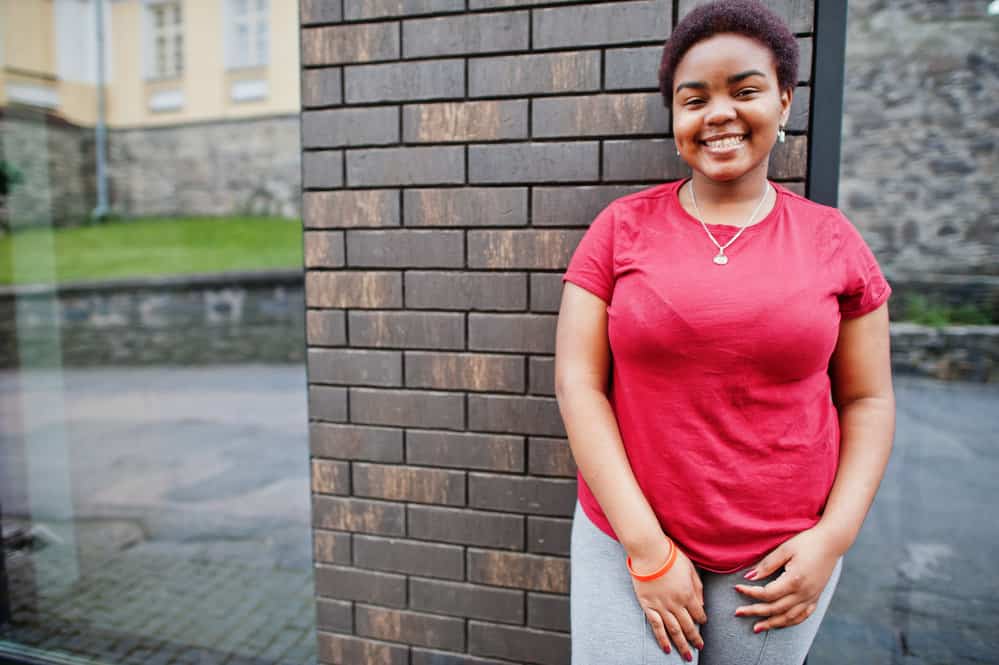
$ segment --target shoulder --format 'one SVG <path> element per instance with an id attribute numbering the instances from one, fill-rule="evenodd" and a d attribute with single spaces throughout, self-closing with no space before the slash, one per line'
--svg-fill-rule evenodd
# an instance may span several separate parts
<path id="1" fill-rule="evenodd" d="M 608 208 L 612 208 L 621 213 L 627 213 L 640 214 L 665 205 L 671 196 L 673 196 L 683 181 L 672 181 L 622 196 L 612 201 Z"/>

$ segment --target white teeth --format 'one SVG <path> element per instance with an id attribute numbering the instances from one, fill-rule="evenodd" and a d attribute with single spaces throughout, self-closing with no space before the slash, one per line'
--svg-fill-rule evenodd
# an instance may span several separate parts
<path id="1" fill-rule="evenodd" d="M 735 147 L 742 143 L 745 138 L 741 136 L 731 137 L 715 140 L 705 141 L 706 145 L 711 148 L 717 148 L 721 149 Z"/>

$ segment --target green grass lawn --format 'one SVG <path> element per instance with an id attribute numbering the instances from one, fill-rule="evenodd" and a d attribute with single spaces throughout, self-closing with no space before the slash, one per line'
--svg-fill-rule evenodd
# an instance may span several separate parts
<path id="1" fill-rule="evenodd" d="M 134 277 L 302 267 L 302 228 L 299 220 L 272 218 L 199 217 L 193 218 L 146 219 L 108 222 L 90 226 L 50 230 L 23 230 L 0 237 L 0 284 L 54 283 Z"/>

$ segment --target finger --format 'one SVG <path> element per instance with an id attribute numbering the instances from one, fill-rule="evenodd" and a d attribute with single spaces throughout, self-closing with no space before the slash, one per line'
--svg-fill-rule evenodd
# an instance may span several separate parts
<path id="1" fill-rule="evenodd" d="M 761 579 L 770 576 L 791 559 L 790 553 L 784 546 L 780 546 L 766 556 L 744 575 L 745 580 Z"/>
<path id="2" fill-rule="evenodd" d="M 656 640 L 665 653 L 670 653 L 670 644 L 662 617 L 659 612 L 651 608 L 644 608 L 646 617 L 652 628 Z"/>
<path id="3" fill-rule="evenodd" d="M 759 603 L 738 607 L 735 611 L 735 616 L 741 617 L 750 616 L 760 616 L 771 617 L 775 615 L 781 614 L 801 603 L 801 598 L 791 595 L 771 603 Z"/>
<path id="4" fill-rule="evenodd" d="M 692 661 L 693 655 L 690 646 L 687 641 L 682 628 L 676 617 L 670 612 L 664 612 L 662 616 L 670 639 L 676 648 L 679 654 L 687 661 Z"/>
<path id="5" fill-rule="evenodd" d="M 757 585 L 739 584 L 734 587 L 737 591 L 756 600 L 765 601 L 773 601 L 793 593 L 800 585 L 800 581 L 798 577 L 785 571 L 779 577 L 765 585 L 761 586 Z"/>
<path id="6" fill-rule="evenodd" d="M 690 612 L 686 608 L 682 608 L 674 613 L 680 624 L 688 643 L 698 649 L 703 649 L 704 643 L 696 623 Z"/>
<path id="7" fill-rule="evenodd" d="M 792 626 L 803 622 L 816 610 L 816 604 L 812 603 L 799 603 L 785 612 L 769 618 L 754 625 L 754 632 L 760 632 L 774 628 L 779 628 Z"/>

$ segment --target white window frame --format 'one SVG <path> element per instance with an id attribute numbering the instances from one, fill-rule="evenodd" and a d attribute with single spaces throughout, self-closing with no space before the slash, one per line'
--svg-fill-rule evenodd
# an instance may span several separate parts
<path id="1" fill-rule="evenodd" d="M 270 0 L 222 0 L 225 20 L 224 36 L 225 52 L 226 69 L 237 69 L 267 66 L 270 60 Z M 240 45 L 237 33 L 241 26 L 245 30 L 246 42 Z M 238 8 L 242 4 L 246 10 L 243 15 L 238 15 Z"/>
<path id="2" fill-rule="evenodd" d="M 184 31 L 185 11 L 184 0 L 144 0 L 143 7 L 146 39 L 144 39 L 145 46 L 146 78 L 150 80 L 167 80 L 180 78 L 184 75 L 185 65 L 185 36 Z M 169 19 L 170 7 L 176 7 L 176 11 L 179 15 L 179 22 L 175 23 L 165 22 L 163 26 L 157 26 L 155 14 L 162 10 Z M 161 37 L 164 41 L 165 51 L 162 55 L 164 66 L 160 66 L 161 52 L 157 42 Z"/>

